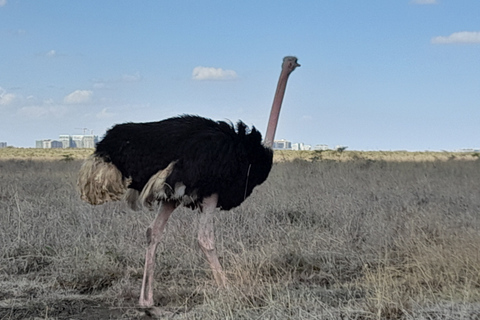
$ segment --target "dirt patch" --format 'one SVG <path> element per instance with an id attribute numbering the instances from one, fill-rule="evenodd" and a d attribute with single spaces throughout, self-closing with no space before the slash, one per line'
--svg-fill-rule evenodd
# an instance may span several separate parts
<path id="1" fill-rule="evenodd" d="M 9 319 L 13 320 L 28 319 L 87 319 L 91 320 L 118 319 L 157 319 L 159 316 L 173 314 L 175 313 L 167 310 L 142 310 L 134 306 L 118 307 L 111 307 L 102 302 L 97 301 L 86 298 L 87 299 L 68 299 L 42 302 L 38 301 L 34 302 L 26 302 L 22 305 L 15 303 L 12 307 L 4 306 L 0 307 L 0 319 Z M 6 301 L 2 301 L 3 306 Z"/>
<path id="2" fill-rule="evenodd" d="M 11 308 L 7 306 L 0 308 L 0 319 L 7 319 L 43 318 L 72 319 L 103 319 L 122 318 L 123 311 L 116 309 L 111 309 L 95 301 L 87 299 L 82 300 L 78 299 L 67 299 L 63 300 L 39 302 L 41 301 L 30 302 L 26 301 L 22 306 L 17 300 L 16 304 L 13 300 Z M 7 301 L 3 301 L 5 305 Z"/>

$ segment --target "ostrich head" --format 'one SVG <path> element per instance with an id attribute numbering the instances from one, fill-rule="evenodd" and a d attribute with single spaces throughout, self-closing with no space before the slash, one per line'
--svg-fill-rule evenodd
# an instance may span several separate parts
<path id="1" fill-rule="evenodd" d="M 287 56 L 283 58 L 282 71 L 284 71 L 288 73 L 289 74 L 294 71 L 296 67 L 300 67 L 301 65 L 297 63 L 298 59 L 294 56 Z"/>

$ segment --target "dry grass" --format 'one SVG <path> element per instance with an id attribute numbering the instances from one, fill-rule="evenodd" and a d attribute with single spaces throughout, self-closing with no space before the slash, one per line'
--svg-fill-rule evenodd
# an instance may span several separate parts
<path id="1" fill-rule="evenodd" d="M 62 148 L 47 149 L 37 148 L 13 148 L 10 147 L 6 148 L 0 148 L 0 159 L 3 160 L 11 159 L 24 160 L 64 160 L 69 161 L 79 159 L 84 159 L 93 153 L 93 149 L 71 148 L 64 149 Z"/>
<path id="2" fill-rule="evenodd" d="M 218 213 L 216 221 L 217 250 L 229 280 L 229 289 L 218 291 L 196 242 L 197 214 L 184 208 L 175 212 L 167 226 L 165 238 L 158 251 L 155 300 L 164 317 L 171 319 L 477 319 L 480 313 L 480 176 L 480 161 L 438 161 L 402 162 L 367 159 L 363 157 L 350 162 L 320 159 L 276 163 L 269 178 L 242 206 L 231 211 Z M 144 230 L 153 218 L 154 211 L 131 212 L 122 202 L 93 207 L 80 201 L 74 185 L 80 161 L 1 160 L 0 165 L 0 319 L 46 318 L 51 319 L 149 319 L 148 315 L 135 309 L 142 277 L 145 241 Z"/>
<path id="3" fill-rule="evenodd" d="M 306 151 L 276 150 L 274 154 L 274 162 L 289 162 L 298 159 L 310 161 L 350 161 L 367 160 L 397 162 L 414 161 L 431 161 L 470 160 L 476 160 L 480 157 L 480 153 L 470 152 L 419 152 L 397 151 L 345 151 L 341 152 L 332 150 L 319 151 Z M 93 153 L 94 149 L 86 149 L 74 148 L 60 149 L 12 148 L 0 148 L 0 160 L 16 159 L 21 160 L 83 160 Z"/>
<path id="4" fill-rule="evenodd" d="M 479 158 L 480 154 L 473 152 L 432 152 L 434 151 L 424 152 L 394 151 L 346 151 L 324 150 L 310 151 L 276 150 L 274 156 L 274 161 L 279 162 L 292 161 L 296 159 L 301 159 L 311 161 L 347 161 L 370 160 L 377 161 L 400 162 L 444 161 L 459 160 L 476 160 Z"/>

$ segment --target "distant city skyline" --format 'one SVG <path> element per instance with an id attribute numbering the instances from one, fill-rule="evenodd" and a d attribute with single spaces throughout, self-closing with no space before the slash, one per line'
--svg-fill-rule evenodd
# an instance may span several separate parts
<path id="1" fill-rule="evenodd" d="M 32 145 L 33 146 L 21 147 L 18 148 L 94 148 L 95 144 L 99 142 L 103 138 L 96 135 L 89 135 L 74 134 L 70 135 L 59 135 L 58 139 L 51 138 L 41 139 L 36 139 Z M 319 143 L 317 144 L 309 144 L 301 142 L 294 142 L 287 139 L 275 139 L 273 146 L 273 150 L 303 150 L 307 151 L 324 150 L 331 150 L 346 149 L 354 151 L 363 151 L 350 148 L 348 145 L 337 145 L 333 146 Z M 479 152 L 480 148 L 473 147 L 471 148 L 459 148 L 451 150 L 432 150 L 435 151 L 469 152 Z M 6 141 L 0 141 L 0 148 L 11 147 L 17 147 L 9 144 Z M 62 142 L 62 137 L 69 137 L 68 147 L 65 147 L 65 138 Z M 84 147 L 84 142 L 78 142 L 83 140 L 84 137 L 88 137 L 89 141 Z M 410 151 L 408 150 L 377 150 L 380 151 Z M 432 151 L 430 150 L 415 150 L 418 151 Z M 51 146 L 53 142 L 54 147 Z"/>
<path id="2" fill-rule="evenodd" d="M 58 140 L 50 139 L 40 139 L 35 141 L 35 147 L 38 148 L 94 148 L 99 141 L 99 137 L 95 135 L 59 135 Z"/>

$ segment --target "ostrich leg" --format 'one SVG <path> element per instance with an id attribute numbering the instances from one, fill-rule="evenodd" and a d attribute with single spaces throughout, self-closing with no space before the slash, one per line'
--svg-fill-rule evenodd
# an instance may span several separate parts
<path id="1" fill-rule="evenodd" d="M 162 203 L 159 209 L 159 213 L 147 229 L 146 233 L 148 246 L 147 245 L 144 273 L 139 301 L 139 305 L 143 307 L 153 307 L 153 286 L 155 262 L 156 248 L 162 237 L 165 226 L 171 214 L 177 206 L 172 202 L 162 202 Z"/>
<path id="2" fill-rule="evenodd" d="M 222 287 L 226 287 L 226 278 L 219 262 L 215 247 L 214 227 L 213 220 L 213 213 L 216 207 L 218 199 L 218 194 L 214 194 L 211 196 L 204 199 L 201 208 L 201 214 L 198 235 L 198 241 L 200 246 L 206 257 L 218 286 Z"/>

